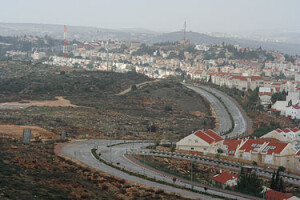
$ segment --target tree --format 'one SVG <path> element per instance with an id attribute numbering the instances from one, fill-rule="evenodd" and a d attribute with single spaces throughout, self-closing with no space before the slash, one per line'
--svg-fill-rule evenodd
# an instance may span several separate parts
<path id="1" fill-rule="evenodd" d="M 175 73 L 176 72 L 182 73 L 181 67 L 180 69 L 179 67 L 175 69 Z"/>
<path id="2" fill-rule="evenodd" d="M 131 86 L 131 90 L 133 91 L 137 90 L 137 86 L 135 84 Z"/>
<path id="3" fill-rule="evenodd" d="M 159 56 L 157 57 L 161 56 L 160 52 L 161 51 L 157 50 L 156 56 Z"/>
<path id="4" fill-rule="evenodd" d="M 210 74 L 208 82 L 211 83 L 212 82 L 212 78 Z"/>
<path id="5" fill-rule="evenodd" d="M 280 101 L 285 100 L 286 96 L 282 93 L 279 92 L 272 94 L 271 98 L 271 102 L 274 103 L 277 101 Z"/>
<path id="6" fill-rule="evenodd" d="M 171 146 L 170 149 L 171 152 L 174 152 L 175 150 L 175 146 Z"/>
<path id="7" fill-rule="evenodd" d="M 178 55 L 178 59 L 180 60 L 184 60 L 185 59 L 184 52 L 185 51 L 181 50 Z"/>
<path id="8" fill-rule="evenodd" d="M 223 150 L 220 148 L 218 148 L 217 151 L 220 155 L 221 154 L 223 153 Z"/>
<path id="9" fill-rule="evenodd" d="M 285 171 L 285 168 L 282 166 L 280 166 L 277 170 L 276 175 L 274 170 L 274 172 L 273 172 L 270 188 L 277 191 L 282 192 L 284 192 L 284 182 L 280 174 L 280 173 Z"/>
<path id="10" fill-rule="evenodd" d="M 241 167 L 241 172 L 237 182 L 237 187 L 238 191 L 243 192 L 245 192 L 255 194 L 259 194 L 262 190 L 262 180 L 258 178 L 258 177 L 254 171 L 250 172 L 248 172 L 242 168 Z"/>
<path id="11" fill-rule="evenodd" d="M 257 87 L 254 91 L 250 92 L 250 95 L 248 101 L 248 105 L 253 106 L 255 109 L 259 104 L 259 88 Z"/>

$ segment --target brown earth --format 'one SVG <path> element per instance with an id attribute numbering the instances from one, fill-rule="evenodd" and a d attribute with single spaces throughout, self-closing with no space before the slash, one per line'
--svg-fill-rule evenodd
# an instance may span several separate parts
<path id="1" fill-rule="evenodd" d="M 139 200 L 166 199 L 188 199 L 177 195 L 168 193 L 162 190 L 144 187 L 140 185 L 133 184 L 123 179 L 116 178 L 107 174 L 82 166 L 76 164 L 71 161 L 55 155 L 53 151 L 55 144 L 51 143 L 36 143 L 28 145 L 24 145 L 17 141 L 2 139 L 0 143 L 0 199 L 6 200 L 15 199 L 100 199 L 111 199 L 126 200 L 135 199 Z"/>
<path id="2" fill-rule="evenodd" d="M 136 86 L 139 90 L 142 86 L 154 83 L 160 81 L 160 79 L 157 79 L 153 81 L 148 81 L 137 84 L 136 85 Z M 115 95 L 122 95 L 126 94 L 132 90 L 132 88 L 130 87 L 125 90 Z"/>
<path id="3" fill-rule="evenodd" d="M 47 100 L 43 101 L 27 100 L 23 100 L 18 102 L 14 102 L 0 103 L 0 109 L 13 109 L 14 107 L 18 107 L 27 108 L 31 106 L 35 106 L 42 107 L 44 106 L 49 107 L 78 107 L 70 102 L 69 100 L 65 99 L 62 97 L 57 97 L 56 96 L 57 100 Z"/>
<path id="4" fill-rule="evenodd" d="M 31 134 L 32 134 L 31 138 L 36 139 L 59 139 L 60 137 L 54 133 L 46 130 L 42 128 L 35 126 L 23 126 L 8 124 L 0 124 L 0 137 L 8 138 L 13 139 L 17 139 L 22 138 L 24 128 L 25 129 L 31 129 Z"/>

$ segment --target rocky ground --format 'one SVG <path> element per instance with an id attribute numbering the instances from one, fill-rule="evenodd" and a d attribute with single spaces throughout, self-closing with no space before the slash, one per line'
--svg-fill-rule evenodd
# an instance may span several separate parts
<path id="1" fill-rule="evenodd" d="M 152 80 L 139 74 L 131 73 L 124 74 L 101 72 L 94 72 L 79 70 L 70 71 L 64 75 L 58 74 L 56 67 L 39 65 L 34 67 L 25 65 L 23 69 L 16 65 L 9 65 L 3 69 L 9 76 L 0 75 L 4 79 L 0 79 L 0 102 L 29 102 L 29 100 L 39 100 L 39 104 L 44 100 L 55 99 L 58 95 L 70 101 L 71 105 L 76 105 L 77 107 L 72 106 L 66 107 L 32 106 L 25 109 L 0 109 L 0 123 L 13 123 L 19 125 L 35 125 L 44 128 L 59 135 L 63 131 L 67 132 L 68 137 L 75 138 L 91 137 L 104 138 L 112 137 L 125 139 L 169 139 L 177 140 L 190 133 L 194 130 L 211 128 L 215 128 L 215 118 L 212 116 L 209 103 L 201 96 L 186 88 L 175 80 L 163 80 L 144 85 L 121 95 L 115 95 L 132 87 L 132 85 L 152 81 Z M 13 72 L 21 70 L 23 75 Z M 153 126 L 150 131 L 149 126 L 151 123 Z M 16 77 L 10 74 L 16 74 Z"/>
<path id="2" fill-rule="evenodd" d="M 161 190 L 146 188 L 138 185 L 134 185 L 124 180 L 115 178 L 111 176 L 80 166 L 69 161 L 54 155 L 53 151 L 54 143 L 43 144 L 39 143 L 33 143 L 29 145 L 24 145 L 17 141 L 2 139 L 0 143 L 0 199 L 185 199 L 181 197 L 173 194 L 168 194 Z"/>

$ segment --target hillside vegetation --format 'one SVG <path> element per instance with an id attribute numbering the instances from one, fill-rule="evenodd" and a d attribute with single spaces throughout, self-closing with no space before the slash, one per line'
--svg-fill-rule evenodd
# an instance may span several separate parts
<path id="1" fill-rule="evenodd" d="M 0 123 L 13 123 L 21 125 L 36 125 L 58 134 L 62 131 L 66 131 L 69 137 L 94 137 L 103 138 L 112 137 L 122 139 L 178 139 L 194 130 L 201 129 L 214 128 L 215 118 L 211 116 L 210 104 L 201 96 L 186 88 L 175 80 L 162 80 L 143 85 L 142 87 L 133 87 L 133 85 L 152 80 L 142 75 L 134 73 L 127 73 L 123 74 L 111 72 L 72 70 L 63 75 L 59 73 L 59 67 L 40 65 L 34 65 L 23 63 L 10 61 L 1 63 L 2 70 L 0 84 L 0 102 L 11 102 L 15 101 L 28 102 L 28 100 L 36 100 L 55 99 L 56 96 L 61 96 L 79 107 L 37 107 L 33 106 L 23 110 L 0 110 Z M 123 95 L 115 95 L 131 87 L 133 90 Z M 19 70 L 19 74 L 14 72 Z M 148 126 L 152 124 L 151 128 Z"/>

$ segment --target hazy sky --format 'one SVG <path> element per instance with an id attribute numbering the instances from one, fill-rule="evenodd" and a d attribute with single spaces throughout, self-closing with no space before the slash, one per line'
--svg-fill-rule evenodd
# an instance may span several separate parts
<path id="1" fill-rule="evenodd" d="M 105 28 L 135 28 L 140 27 L 150 29 L 156 31 L 176 31 L 182 29 L 184 21 L 187 20 L 187 29 L 200 32 L 220 32 L 265 30 L 276 29 L 300 29 L 300 0 L 0 0 L 0 22 L 36 23 L 57 24 L 76 25 L 93 26 Z"/>

